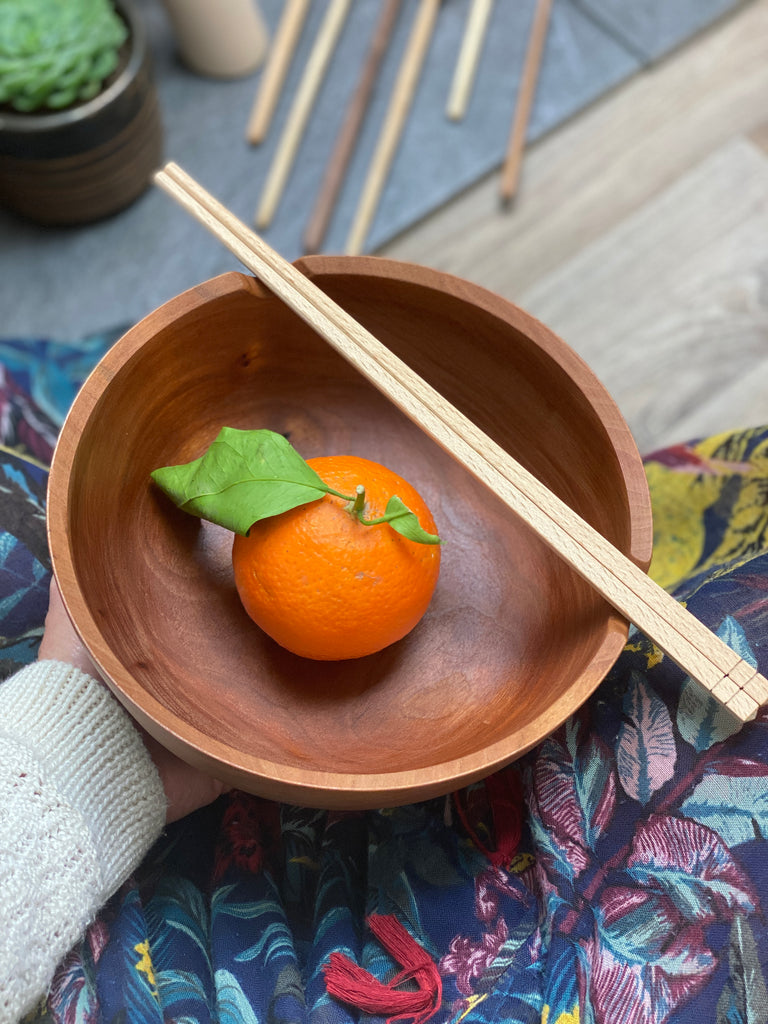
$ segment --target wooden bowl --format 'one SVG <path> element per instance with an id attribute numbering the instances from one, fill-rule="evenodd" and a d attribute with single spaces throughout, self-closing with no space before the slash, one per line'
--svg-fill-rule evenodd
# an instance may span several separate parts
<path id="1" fill-rule="evenodd" d="M 199 285 L 159 308 L 117 341 L 85 383 L 63 428 L 49 479 L 49 533 L 54 569 L 73 623 L 119 699 L 151 734 L 186 760 L 243 789 L 280 800 L 328 808 L 373 808 L 430 798 L 476 780 L 518 757 L 548 735 L 591 694 L 621 652 L 628 624 L 481 485 L 337 355 L 298 318 L 250 277 L 232 272 Z M 232 534 L 178 511 L 150 482 L 151 469 L 199 457 L 223 425 L 284 431 L 303 456 L 351 452 L 388 464 L 412 482 L 429 503 L 445 542 L 437 591 L 427 615 L 408 637 L 379 654 L 354 661 L 327 664 L 300 659 L 278 647 L 247 619 L 234 589 L 230 560 Z M 630 432 L 607 393 L 584 363 L 546 327 L 509 302 L 462 280 L 418 267 L 374 258 L 310 257 L 298 264 L 307 275 L 644 569 L 651 554 L 651 515 L 644 471 Z"/>

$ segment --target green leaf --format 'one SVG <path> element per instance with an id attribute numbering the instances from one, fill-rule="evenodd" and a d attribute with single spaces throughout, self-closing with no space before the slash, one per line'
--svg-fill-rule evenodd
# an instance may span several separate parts
<path id="1" fill-rule="evenodd" d="M 255 522 L 321 498 L 329 488 L 282 435 L 268 430 L 243 431 L 225 426 L 202 457 L 189 463 L 157 469 L 151 475 L 156 484 L 183 510 L 245 536 Z"/>
<path id="2" fill-rule="evenodd" d="M 410 540 L 425 544 L 442 544 L 441 539 L 436 535 L 430 534 L 422 528 L 416 515 L 404 503 L 398 496 L 394 495 L 388 501 L 385 512 L 385 519 L 393 529 Z"/>

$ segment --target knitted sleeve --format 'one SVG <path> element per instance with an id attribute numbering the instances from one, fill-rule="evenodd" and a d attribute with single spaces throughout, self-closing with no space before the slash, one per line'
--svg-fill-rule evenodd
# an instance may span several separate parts
<path id="1" fill-rule="evenodd" d="M 13 1024 L 45 995 L 57 965 L 85 931 L 98 909 L 135 869 L 164 826 L 165 798 L 160 778 L 130 717 L 102 684 L 73 667 L 56 661 L 39 661 L 23 669 L 0 686 L 0 1024 Z"/>

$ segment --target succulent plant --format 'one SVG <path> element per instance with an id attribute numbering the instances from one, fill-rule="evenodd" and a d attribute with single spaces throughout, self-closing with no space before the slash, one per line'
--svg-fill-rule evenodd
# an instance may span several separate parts
<path id="1" fill-rule="evenodd" d="M 104 82 L 117 66 L 120 48 L 128 34 L 127 26 L 116 13 L 110 0 L 0 0 L 0 103 L 22 112 L 64 108 L 89 99 L 99 93 Z"/>

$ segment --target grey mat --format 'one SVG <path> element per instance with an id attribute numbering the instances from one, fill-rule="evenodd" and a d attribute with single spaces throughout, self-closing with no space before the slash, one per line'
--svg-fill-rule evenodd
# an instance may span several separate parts
<path id="1" fill-rule="evenodd" d="M 175 294 L 215 274 L 240 267 L 234 259 L 166 195 L 153 188 L 128 210 L 100 224 L 69 230 L 37 228 L 0 212 L 0 334 L 74 338 L 117 324 L 132 323 Z M 365 248 L 372 251 L 502 164 L 535 0 L 497 0 L 468 114 L 460 124 L 446 120 L 444 110 L 470 0 L 444 0 L 415 101 Z M 230 83 L 193 76 L 179 63 L 164 12 L 158 0 L 140 0 L 151 33 L 166 134 L 166 158 L 176 161 L 239 216 L 250 223 L 287 113 L 327 0 L 315 1 L 267 140 L 259 147 L 248 146 L 243 136 L 259 80 L 258 75 Z M 528 138 L 537 138 L 744 0 L 555 0 Z M 300 255 L 303 230 L 314 205 L 316 192 L 379 12 L 380 0 L 355 0 L 273 224 L 265 233 L 266 240 L 290 260 Z M 342 252 L 418 1 L 406 0 L 324 247 L 326 252 Z M 269 25 L 277 24 L 281 5 L 279 0 L 260 0 Z"/>

